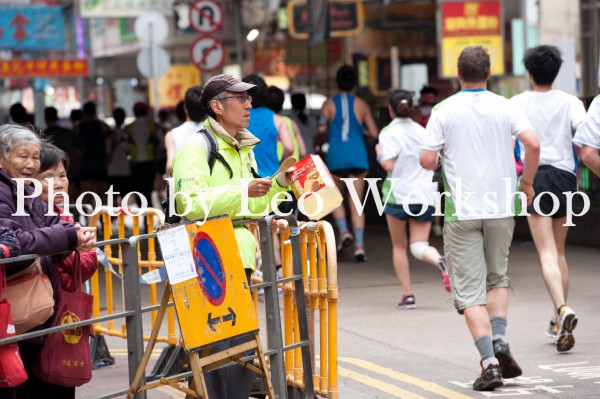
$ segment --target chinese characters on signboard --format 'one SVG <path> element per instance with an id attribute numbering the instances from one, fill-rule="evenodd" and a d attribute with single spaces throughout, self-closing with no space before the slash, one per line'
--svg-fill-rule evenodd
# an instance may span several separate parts
<path id="1" fill-rule="evenodd" d="M 504 63 L 501 9 L 501 1 L 444 2 L 441 6 L 441 42 L 442 48 L 441 67 L 442 77 L 456 77 L 456 63 L 461 50 L 468 46 L 477 45 L 485 47 L 490 53 L 492 75 L 500 75 L 504 73 Z"/>
<path id="2" fill-rule="evenodd" d="M 87 60 L 73 59 L 30 59 L 28 60 L 0 60 L 0 77 L 10 77 L 14 78 L 23 77 L 83 77 L 88 76 L 88 64 Z"/>

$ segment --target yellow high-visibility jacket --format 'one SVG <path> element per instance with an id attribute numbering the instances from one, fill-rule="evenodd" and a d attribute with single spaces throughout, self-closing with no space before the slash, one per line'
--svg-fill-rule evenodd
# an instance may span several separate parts
<path id="1" fill-rule="evenodd" d="M 205 151 L 206 144 L 202 141 L 206 139 L 200 134 L 190 139 L 175 156 L 173 163 L 173 179 L 177 213 L 186 213 L 184 217 L 188 220 L 203 220 L 208 217 L 228 214 L 232 220 L 253 219 L 261 218 L 271 212 L 271 201 L 275 195 L 286 190 L 279 185 L 273 176 L 272 186 L 267 195 L 259 198 L 248 198 L 242 179 L 253 179 L 251 168 L 257 169 L 252 150 L 260 141 L 246 129 L 241 129 L 232 139 L 215 120 L 209 117 L 203 124 L 215 134 L 218 145 L 218 151 L 231 167 L 234 176 L 218 159 L 215 163 L 211 174 L 208 164 L 208 156 Z M 255 270 L 256 240 L 252 233 L 243 226 L 235 226 L 234 230 L 243 264 L 245 268 Z M 176 194 L 184 192 L 187 196 Z"/>

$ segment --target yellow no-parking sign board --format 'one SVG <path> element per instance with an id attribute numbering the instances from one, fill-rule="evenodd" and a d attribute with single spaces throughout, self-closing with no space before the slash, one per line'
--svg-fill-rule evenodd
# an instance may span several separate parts
<path id="1" fill-rule="evenodd" d="M 179 252 L 176 259 L 170 258 L 168 239 L 170 229 L 158 233 L 158 237 L 171 284 L 173 298 L 183 340 L 183 346 L 186 351 L 194 351 L 232 337 L 254 332 L 259 330 L 258 319 L 252 301 L 249 288 L 238 250 L 232 224 L 229 216 L 207 220 L 203 225 L 193 223 L 173 229 L 184 229 L 187 236 L 195 270 L 197 277 L 188 278 L 192 275 L 187 273 L 185 281 L 173 282 L 173 269 L 180 266 L 176 264 L 190 255 Z M 163 243 L 168 245 L 163 249 Z M 181 266 L 180 271 L 185 269 Z"/>

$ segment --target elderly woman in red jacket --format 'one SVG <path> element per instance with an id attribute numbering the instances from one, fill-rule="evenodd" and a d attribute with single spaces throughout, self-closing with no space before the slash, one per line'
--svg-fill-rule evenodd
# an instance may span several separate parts
<path id="1" fill-rule="evenodd" d="M 34 189 L 29 182 L 36 178 L 40 168 L 40 148 L 41 140 L 31 131 L 19 125 L 7 124 L 0 127 L 0 225 L 12 229 L 20 243 L 22 254 L 38 254 L 42 256 L 42 269 L 53 284 L 56 280 L 56 269 L 51 255 L 75 251 L 86 252 L 92 249 L 95 243 L 95 229 L 81 226 L 61 220 L 58 215 L 49 216 L 47 205 L 38 197 L 33 197 Z M 43 344 L 38 338 L 19 342 L 20 353 L 29 377 L 24 383 L 14 388 L 0 389 L 0 397 L 10 399 L 57 398 L 69 398 L 71 394 L 61 395 L 61 387 L 39 380 L 31 370 Z M 8 276 L 26 268 L 30 264 L 21 262 L 7 267 L 5 272 Z"/>

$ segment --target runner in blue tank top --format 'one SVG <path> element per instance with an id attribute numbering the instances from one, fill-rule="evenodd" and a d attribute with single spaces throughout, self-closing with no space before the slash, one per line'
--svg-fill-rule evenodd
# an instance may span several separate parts
<path id="1" fill-rule="evenodd" d="M 328 134 L 329 150 L 327 154 L 326 162 L 329 169 L 333 174 L 339 176 L 336 172 L 350 169 L 355 170 L 359 169 L 363 171 L 358 173 L 358 175 L 363 174 L 368 171 L 369 165 L 366 146 L 363 134 L 364 130 L 363 126 L 357 119 L 354 113 L 354 109 L 355 97 L 349 93 L 343 93 L 334 96 L 332 99 L 336 109 L 336 113 L 328 129 Z"/>
<path id="2" fill-rule="evenodd" d="M 279 167 L 279 162 L 276 151 L 278 138 L 278 132 L 274 122 L 274 112 L 267 108 L 261 107 L 259 108 L 254 108 L 250 110 L 250 123 L 247 128 L 260 139 L 260 143 L 256 146 L 255 157 L 257 163 L 259 176 L 271 176 Z"/>
<path id="3" fill-rule="evenodd" d="M 327 132 L 329 148 L 326 160 L 327 165 L 334 177 L 341 192 L 345 194 L 346 184 L 340 179 L 355 177 L 359 179 L 353 182 L 357 195 L 362 198 L 365 183 L 363 179 L 367 174 L 369 166 L 366 146 L 363 134 L 364 128 L 373 137 L 377 139 L 379 132 L 369 108 L 365 101 L 352 95 L 351 92 L 357 83 L 357 72 L 352 66 L 344 65 L 338 69 L 336 78 L 339 94 L 328 100 L 323 104 L 319 126 L 319 134 Z M 353 201 L 350 201 L 351 218 L 354 236 L 350 232 L 348 228 L 344 206 L 341 206 L 333 212 L 339 234 L 338 241 L 338 251 L 347 246 L 354 240 L 355 248 L 354 256 L 357 261 L 365 261 L 366 257 L 364 249 L 364 228 L 365 222 L 364 213 L 359 214 Z"/>
<path id="4" fill-rule="evenodd" d="M 250 122 L 247 129 L 260 140 L 259 144 L 254 147 L 254 156 L 256 160 L 258 169 L 258 174 L 263 177 L 271 176 L 279 167 L 280 163 L 277 154 L 277 143 L 279 139 L 284 147 L 283 159 L 292 154 L 293 148 L 293 142 L 288 130 L 287 125 L 281 116 L 277 115 L 267 107 L 268 92 L 268 88 L 264 80 L 257 75 L 249 75 L 241 79 L 245 82 L 258 86 L 259 90 L 253 94 L 252 105 L 250 112 Z"/>

